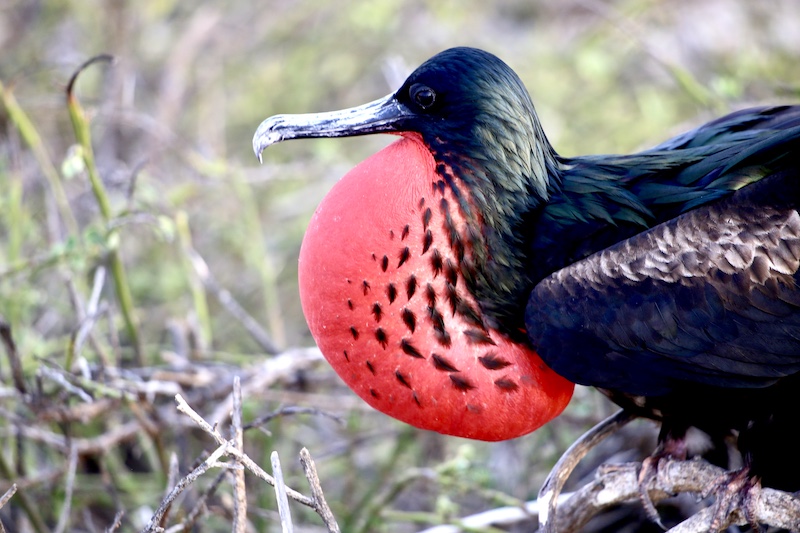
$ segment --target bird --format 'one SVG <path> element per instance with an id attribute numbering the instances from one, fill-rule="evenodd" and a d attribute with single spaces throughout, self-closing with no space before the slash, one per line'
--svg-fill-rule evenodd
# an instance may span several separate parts
<path id="1" fill-rule="evenodd" d="M 509 66 L 491 52 L 459 46 L 438 53 L 413 71 L 398 90 L 374 102 L 335 112 L 271 116 L 257 127 L 252 146 L 260 161 L 266 146 L 290 139 L 392 134 L 401 138 L 356 166 L 336 183 L 312 216 L 299 253 L 299 288 L 302 307 L 311 332 L 327 360 L 353 391 L 379 411 L 420 428 L 489 442 L 520 437 L 544 425 L 564 411 L 576 384 L 594 387 L 628 411 L 661 423 L 660 441 L 670 453 L 679 450 L 689 428 L 698 428 L 718 442 L 733 436 L 745 460 L 745 476 L 781 490 L 800 490 L 800 459 L 796 458 L 793 428 L 800 420 L 796 407 L 800 393 L 800 106 L 776 105 L 736 111 L 631 155 L 560 156 L 548 141 L 525 84 Z"/>

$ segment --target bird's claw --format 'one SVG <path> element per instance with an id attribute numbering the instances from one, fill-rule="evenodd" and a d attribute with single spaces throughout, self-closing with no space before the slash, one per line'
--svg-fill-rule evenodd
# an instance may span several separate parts
<path id="1" fill-rule="evenodd" d="M 659 455 L 653 455 L 643 460 L 640 472 L 638 478 L 638 489 L 640 501 L 648 518 L 665 532 L 667 529 L 661 521 L 660 516 L 652 500 L 649 495 L 648 490 L 653 481 L 657 478 L 658 474 L 659 463 L 664 456 Z"/>
<path id="2" fill-rule="evenodd" d="M 727 517 L 739 508 L 747 521 L 755 532 L 764 531 L 754 519 L 756 514 L 754 510 L 761 493 L 761 484 L 759 479 L 750 475 L 749 469 L 745 467 L 739 470 L 726 473 L 720 476 L 703 491 L 700 496 L 704 498 L 714 495 L 716 499 L 712 519 L 708 531 L 716 532 L 722 530 Z"/>
<path id="3" fill-rule="evenodd" d="M 660 516 L 653 502 L 648 493 L 648 489 L 658 476 L 659 468 L 662 459 L 672 459 L 685 460 L 688 455 L 685 439 L 681 437 L 666 436 L 652 455 L 643 460 L 642 465 L 638 478 L 638 486 L 639 498 L 647 515 L 650 520 L 662 529 L 666 531 L 667 529 L 661 521 Z"/>

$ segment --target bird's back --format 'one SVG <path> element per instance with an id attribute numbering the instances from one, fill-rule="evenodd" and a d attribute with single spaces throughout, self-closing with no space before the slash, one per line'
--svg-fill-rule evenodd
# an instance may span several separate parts
<path id="1" fill-rule="evenodd" d="M 559 269 L 699 206 L 706 205 L 730 196 L 734 192 L 769 175 L 795 153 L 800 135 L 800 106 L 771 106 L 738 111 L 670 139 L 648 150 L 632 155 L 600 155 L 561 159 L 562 172 L 559 178 L 559 190 L 542 209 L 532 215 L 526 226 L 530 236 L 533 278 L 538 281 Z"/>

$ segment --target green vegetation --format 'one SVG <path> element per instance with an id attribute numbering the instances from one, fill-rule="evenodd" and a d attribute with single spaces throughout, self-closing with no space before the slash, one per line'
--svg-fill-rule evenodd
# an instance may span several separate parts
<path id="1" fill-rule="evenodd" d="M 289 487 L 310 494 L 297 456 L 305 446 L 315 458 L 325 496 L 343 531 L 415 531 L 485 509 L 533 499 L 547 471 L 574 438 L 614 408 L 592 391 L 580 389 L 565 416 L 532 435 L 509 443 L 476 443 L 417 431 L 368 409 L 316 357 L 276 355 L 292 348 L 312 346 L 296 297 L 296 256 L 304 228 L 319 199 L 347 169 L 388 142 L 386 137 L 285 143 L 268 150 L 260 167 L 249 146 L 255 127 L 270 114 L 336 109 L 366 102 L 388 93 L 417 64 L 447 46 L 470 45 L 487 49 L 506 60 L 527 83 L 551 141 L 562 154 L 625 152 L 651 145 L 714 116 L 750 104 L 796 101 L 800 90 L 796 51 L 800 49 L 800 5 L 792 1 L 707 0 L 675 3 L 662 0 L 619 0 L 611 2 L 352 0 L 324 4 L 312 1 L 229 2 L 8 0 L 0 6 L 0 372 L 0 495 L 16 482 L 18 491 L 0 511 L 0 520 L 9 531 L 92 531 L 110 528 L 120 510 L 119 531 L 141 531 L 172 486 L 218 446 L 174 407 L 177 393 L 227 437 L 233 376 L 242 376 L 244 425 L 270 413 L 280 414 L 244 432 L 245 452 L 269 472 L 270 451 L 278 450 Z M 229 531 L 232 523 L 232 489 L 224 470 L 214 469 L 201 476 L 170 509 L 164 528 L 186 521 L 200 501 L 205 505 L 192 531 Z M 273 488 L 247 475 L 248 519 L 256 531 L 280 531 Z M 292 502 L 295 526 L 324 531 L 314 511 Z M 114 59 L 81 65 L 106 53 Z M 277 370 L 276 362 L 296 361 Z"/>

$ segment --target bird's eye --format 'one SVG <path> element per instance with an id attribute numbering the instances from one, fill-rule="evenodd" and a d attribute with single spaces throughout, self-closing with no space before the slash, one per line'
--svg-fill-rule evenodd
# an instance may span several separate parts
<path id="1" fill-rule="evenodd" d="M 410 89 L 410 95 L 414 102 L 424 110 L 430 109 L 434 104 L 436 100 L 436 93 L 430 88 L 421 84 L 414 84 Z"/>

